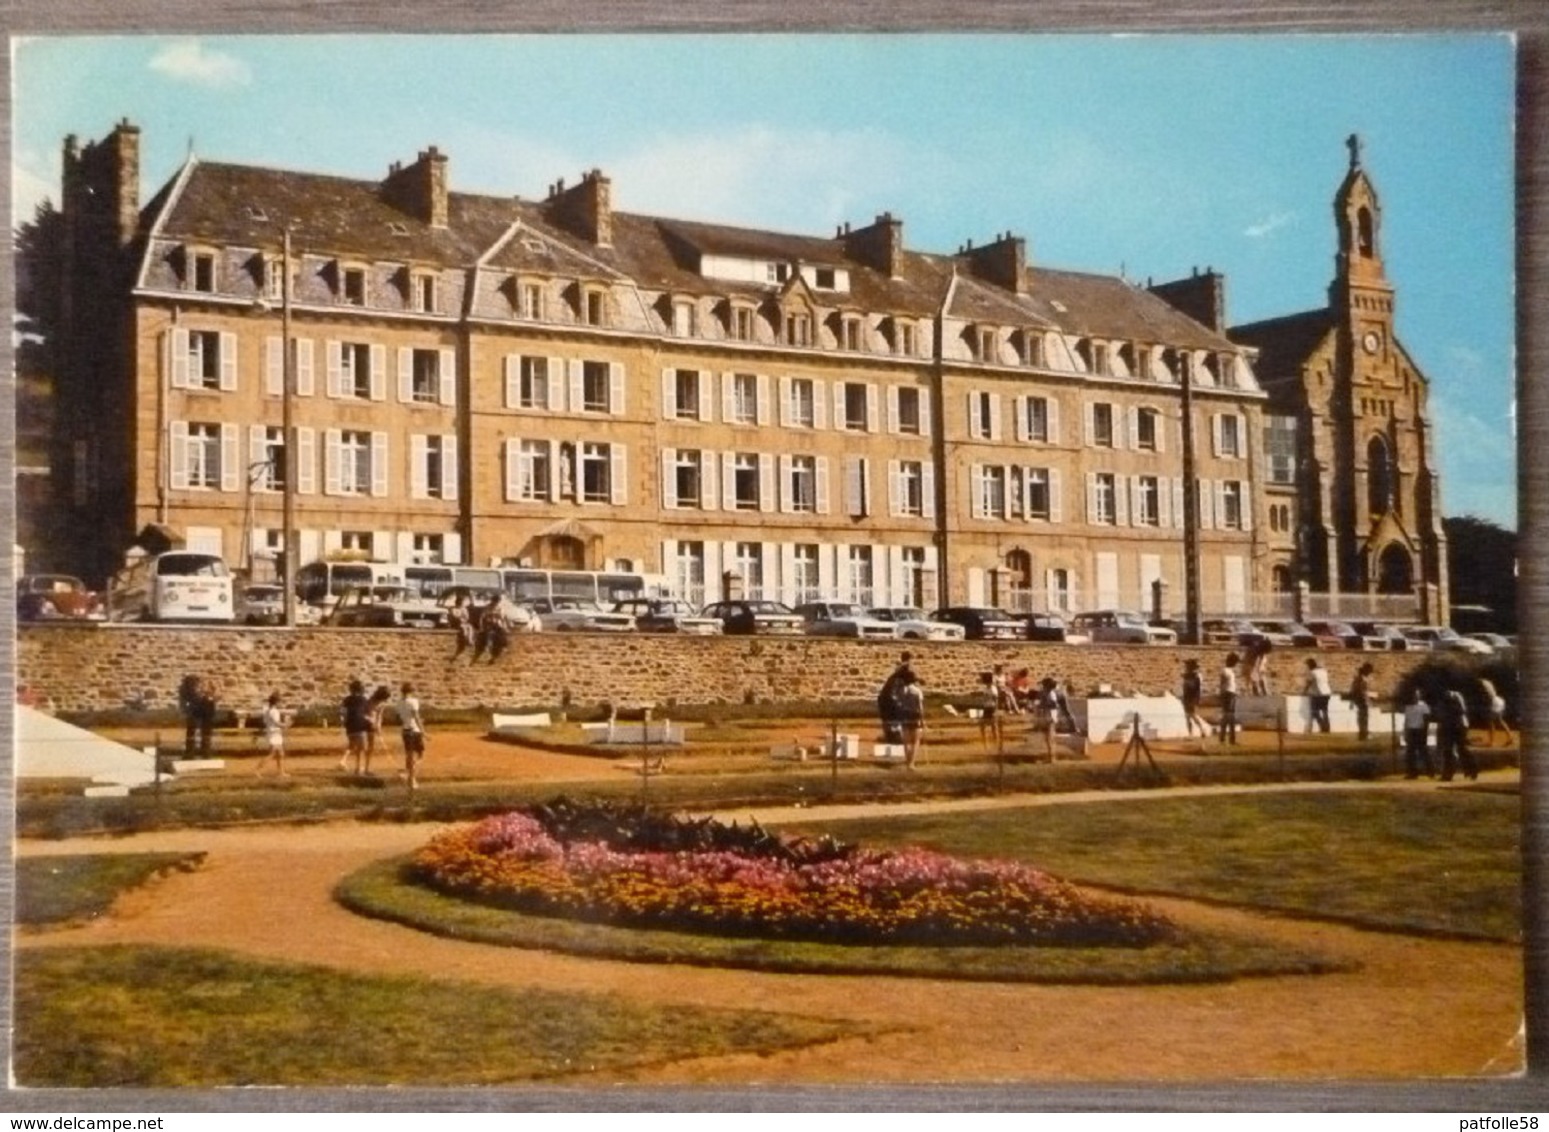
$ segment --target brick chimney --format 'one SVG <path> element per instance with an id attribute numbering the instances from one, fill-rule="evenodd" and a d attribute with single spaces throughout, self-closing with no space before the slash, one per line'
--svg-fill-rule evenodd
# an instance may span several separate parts
<path id="1" fill-rule="evenodd" d="M 903 222 L 887 212 L 878 215 L 871 226 L 851 231 L 848 226 L 839 233 L 847 256 L 891 278 L 899 278 L 902 272 L 903 238 Z"/>
<path id="2" fill-rule="evenodd" d="M 1006 232 L 991 243 L 978 248 L 968 247 L 959 255 L 966 261 L 968 269 L 975 277 L 1018 294 L 1025 294 L 1027 290 L 1026 275 L 1027 260 L 1025 239 Z"/>
<path id="3" fill-rule="evenodd" d="M 65 139 L 62 157 L 62 206 L 82 227 L 111 240 L 121 249 L 134 240 L 139 220 L 140 130 L 124 118 L 105 139 L 81 147 L 73 134 Z"/>
<path id="4" fill-rule="evenodd" d="M 1149 285 L 1148 290 L 1187 316 L 1219 333 L 1224 333 L 1226 322 L 1226 311 L 1224 290 L 1225 278 L 1207 267 L 1203 274 L 1195 267 L 1190 277 L 1166 283 Z"/>
<path id="5" fill-rule="evenodd" d="M 548 202 L 552 218 L 556 224 L 600 247 L 612 247 L 612 224 L 611 181 L 596 168 L 584 174 L 580 183 L 566 191 L 563 180 L 551 187 Z"/>
<path id="6" fill-rule="evenodd" d="M 448 228 L 448 157 L 432 145 L 428 150 L 421 151 L 415 163 L 406 167 L 397 162 L 393 164 L 382 184 L 382 198 L 392 206 L 434 228 L 443 229 Z"/>

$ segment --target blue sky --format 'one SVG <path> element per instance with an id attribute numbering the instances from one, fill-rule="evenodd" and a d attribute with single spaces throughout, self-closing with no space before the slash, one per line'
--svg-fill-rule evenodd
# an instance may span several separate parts
<path id="1" fill-rule="evenodd" d="M 1397 333 L 1432 382 L 1446 510 L 1516 526 L 1513 291 L 1513 41 L 1505 35 L 1230 36 L 876 35 L 808 35 L 141 37 L 26 39 L 13 43 L 14 204 L 21 219 L 45 196 L 58 200 L 59 148 L 66 133 L 96 140 L 125 116 L 142 128 L 142 200 L 170 178 L 191 149 L 202 158 L 374 178 L 433 143 L 450 155 L 453 189 L 541 197 L 549 183 L 597 166 L 610 176 L 619 209 L 822 235 L 889 210 L 904 220 L 908 245 L 941 253 L 1009 231 L 1025 237 L 1034 263 L 1162 281 L 1208 266 L 1225 274 L 1230 322 L 1241 323 L 1322 306 L 1333 268 L 1332 196 L 1347 166 L 1346 135 L 1357 132 L 1383 207 L 1382 252 L 1397 292 Z"/>

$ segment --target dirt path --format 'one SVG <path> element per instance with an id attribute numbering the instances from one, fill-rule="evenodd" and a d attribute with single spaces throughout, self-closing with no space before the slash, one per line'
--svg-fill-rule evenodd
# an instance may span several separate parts
<path id="1" fill-rule="evenodd" d="M 1255 979 L 1215 986 L 1132 989 L 959 983 L 884 977 L 804 976 L 624 963 L 454 941 L 354 916 L 330 900 L 336 879 L 371 860 L 410 849 L 431 836 L 435 826 L 341 823 L 323 826 L 174 831 L 113 840 L 110 851 L 205 850 L 206 866 L 127 895 L 104 920 L 68 930 L 22 936 L 24 948 L 133 942 L 217 947 L 238 953 L 371 972 L 413 973 L 506 986 L 616 993 L 637 1000 L 722 1007 L 753 1007 L 854 1021 L 858 1036 L 831 1045 L 761 1057 L 717 1057 L 610 1076 L 609 1081 L 725 1084 L 864 1083 L 1436 1077 L 1511 1073 L 1521 1065 L 1522 964 L 1520 947 L 1426 940 L 1169 901 L 1155 902 L 1188 923 L 1239 927 L 1362 962 L 1357 972 L 1316 977 Z M 21 843 L 20 853 L 102 852 L 104 841 Z M 1047 804 L 1051 798 L 1022 798 L 993 804 Z"/>

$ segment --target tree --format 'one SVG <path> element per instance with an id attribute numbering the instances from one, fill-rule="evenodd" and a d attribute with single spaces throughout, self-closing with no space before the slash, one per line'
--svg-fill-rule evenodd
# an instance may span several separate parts
<path id="1" fill-rule="evenodd" d="M 13 235 L 16 269 L 17 330 L 25 347 L 18 355 L 18 366 L 25 365 L 30 372 L 47 372 L 52 370 L 50 348 L 57 340 L 62 318 L 64 247 L 64 216 L 46 199 L 36 207 L 33 220 L 19 225 Z"/>
<path id="2" fill-rule="evenodd" d="M 1517 554 L 1517 533 L 1488 520 L 1473 516 L 1445 517 L 1443 524 L 1448 543 L 1449 602 L 1453 606 L 1484 606 L 1493 611 L 1496 629 L 1503 632 L 1516 632 Z"/>

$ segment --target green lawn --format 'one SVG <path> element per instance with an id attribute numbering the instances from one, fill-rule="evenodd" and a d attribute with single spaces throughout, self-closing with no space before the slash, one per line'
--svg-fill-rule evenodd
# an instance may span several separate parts
<path id="1" fill-rule="evenodd" d="M 787 828 L 826 832 L 867 844 L 919 845 L 962 856 L 1006 858 L 1030 862 L 1064 878 L 1139 893 L 1166 893 L 1350 921 L 1386 929 L 1514 941 L 1520 938 L 1520 800 L 1514 795 L 1466 791 L 1407 792 L 1360 789 L 1137 799 L 1130 801 L 1061 804 L 1002 810 L 833 822 Z"/>
<path id="2" fill-rule="evenodd" d="M 116 946 L 103 948 L 23 948 L 17 953 L 14 1012 L 16 1084 L 26 1087 L 165 1087 L 253 1085 L 483 1085 L 539 1080 L 731 1053 L 765 1053 L 854 1035 L 854 1025 L 770 1013 L 632 1004 L 614 996 L 503 989 L 451 981 L 357 975 L 330 969 L 254 961 L 191 949 Z"/>
<path id="3" fill-rule="evenodd" d="M 25 857 L 16 859 L 16 891 L 15 922 L 20 925 L 56 925 L 101 915 L 121 892 L 138 886 L 156 874 L 174 868 L 194 867 L 203 857 L 202 853 L 144 853 Z"/>

